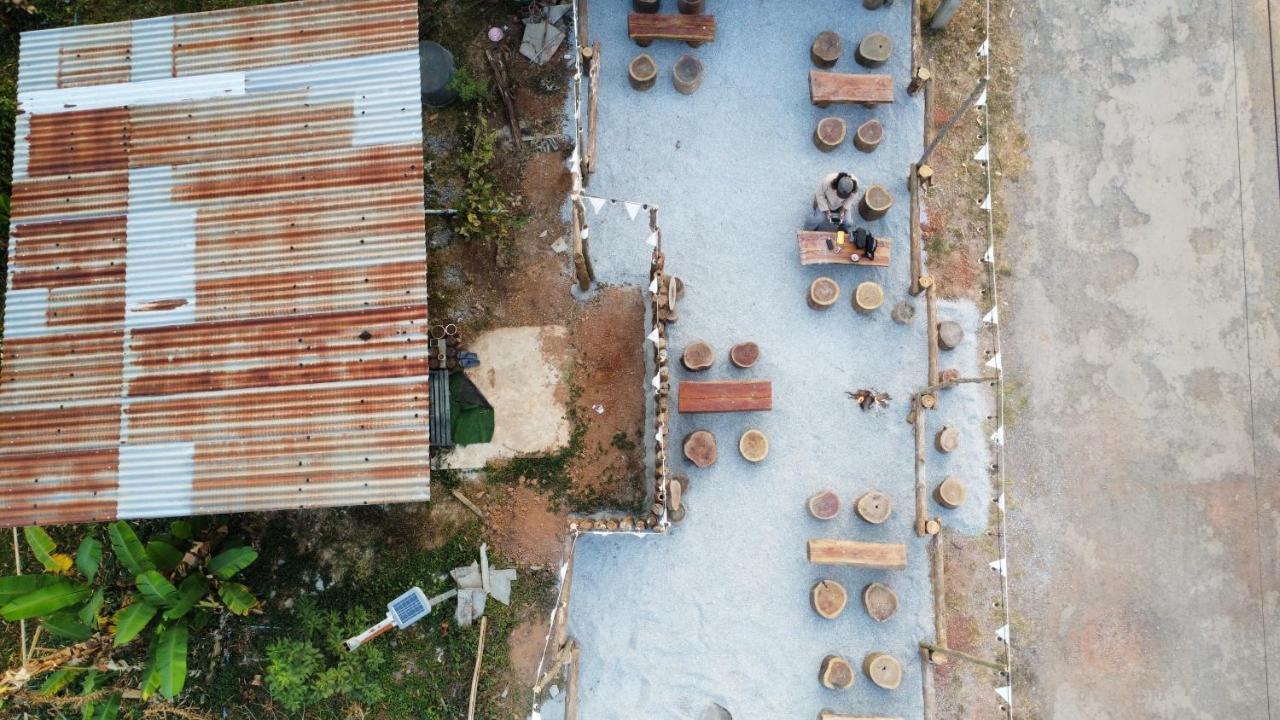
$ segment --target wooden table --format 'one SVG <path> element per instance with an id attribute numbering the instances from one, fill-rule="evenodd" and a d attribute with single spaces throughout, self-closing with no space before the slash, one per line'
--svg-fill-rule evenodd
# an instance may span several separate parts
<path id="1" fill-rule="evenodd" d="M 772 410 L 772 381 L 681 381 L 678 390 L 678 412 L 683 413 L 707 413 L 730 412 L 766 411 Z"/>
<path id="2" fill-rule="evenodd" d="M 853 245 L 851 237 L 847 237 L 843 247 L 833 245 L 837 233 L 828 231 L 803 231 L 797 231 L 797 239 L 802 265 L 833 264 L 860 265 L 874 267 L 886 267 L 890 266 L 891 240 L 879 239 L 875 260 L 865 258 Z M 832 241 L 834 251 L 827 249 L 827 239 Z"/>

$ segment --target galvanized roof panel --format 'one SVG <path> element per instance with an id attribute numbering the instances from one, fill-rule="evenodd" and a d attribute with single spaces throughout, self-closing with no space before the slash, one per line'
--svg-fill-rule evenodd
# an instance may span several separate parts
<path id="1" fill-rule="evenodd" d="M 23 34 L 0 397 L 0 526 L 421 500 L 428 499 L 429 399 L 426 270 L 416 4 L 402 0 L 309 0 L 278 5 Z"/>

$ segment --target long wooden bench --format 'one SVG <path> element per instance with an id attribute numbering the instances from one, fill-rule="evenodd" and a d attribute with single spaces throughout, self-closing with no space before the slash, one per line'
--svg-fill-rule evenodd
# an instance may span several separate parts
<path id="1" fill-rule="evenodd" d="M 642 47 L 647 46 L 654 40 L 668 40 L 683 41 L 695 47 L 703 43 L 714 41 L 716 33 L 716 21 L 713 15 L 659 14 L 631 13 L 628 18 L 628 27 L 629 37 Z"/>
<path id="2" fill-rule="evenodd" d="M 811 102 L 821 108 L 833 103 L 860 103 L 867 104 L 892 103 L 894 99 L 892 76 L 885 75 L 835 73 L 811 70 L 809 76 Z"/>
<path id="3" fill-rule="evenodd" d="M 803 231 L 797 231 L 797 240 L 799 248 L 801 265 L 828 264 L 849 264 L 876 267 L 886 267 L 890 266 L 891 241 L 879 238 L 875 259 L 868 259 L 854 247 L 851 239 L 847 238 L 843 247 L 836 247 L 834 241 L 836 233 L 825 231 Z M 833 250 L 828 250 L 827 243 L 828 239 L 832 241 Z"/>
<path id="4" fill-rule="evenodd" d="M 678 410 L 682 413 L 705 413 L 767 411 L 772 409 L 772 381 L 682 381 L 679 385 Z"/>
<path id="5" fill-rule="evenodd" d="M 808 559 L 811 564 L 848 566 L 862 568 L 902 570 L 907 566 L 906 546 L 902 544 L 891 544 L 844 540 L 817 539 L 808 541 Z"/>
<path id="6" fill-rule="evenodd" d="M 822 710 L 819 715 L 819 720 L 901 720 L 901 718 L 895 717 L 871 716 L 853 715 L 839 714 L 829 710 Z"/>

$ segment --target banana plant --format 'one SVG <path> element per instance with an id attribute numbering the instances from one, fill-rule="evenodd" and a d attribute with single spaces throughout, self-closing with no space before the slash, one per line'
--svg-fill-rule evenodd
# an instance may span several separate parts
<path id="1" fill-rule="evenodd" d="M 65 644 L 0 675 L 0 702 L 44 676 L 36 694 L 52 695 L 66 691 L 86 694 L 103 687 L 112 654 L 137 655 L 136 649 L 147 648 L 138 688 L 144 700 L 158 692 L 169 701 L 182 692 L 186 680 L 188 641 L 224 612 L 243 616 L 258 610 L 258 601 L 237 576 L 257 559 L 257 552 L 250 547 L 228 542 L 226 526 L 211 527 L 202 519 L 175 521 L 144 543 L 133 527 L 123 521 L 107 524 L 105 544 L 94 527 L 79 541 L 74 553 L 64 552 L 42 527 L 24 527 L 26 543 L 44 573 L 0 577 L 0 617 L 9 622 L 32 621 L 39 623 L 36 632 L 61 641 Z M 119 701 L 97 703 L 94 717 L 115 718 Z"/>

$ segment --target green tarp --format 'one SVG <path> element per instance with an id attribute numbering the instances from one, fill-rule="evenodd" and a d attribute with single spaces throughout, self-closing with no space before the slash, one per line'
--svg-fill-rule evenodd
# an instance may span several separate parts
<path id="1" fill-rule="evenodd" d="M 494 411 L 491 405 L 463 372 L 455 371 L 450 374 L 449 390 L 450 398 L 450 419 L 454 444 L 461 445 L 491 442 L 494 431 Z"/>

